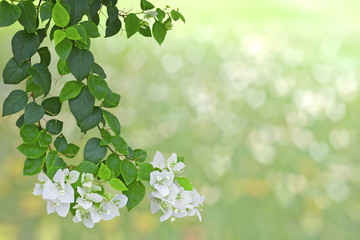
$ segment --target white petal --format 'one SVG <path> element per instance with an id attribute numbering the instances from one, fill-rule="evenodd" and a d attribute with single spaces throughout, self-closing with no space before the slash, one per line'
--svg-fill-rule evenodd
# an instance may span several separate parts
<path id="1" fill-rule="evenodd" d="M 93 208 L 89 211 L 90 213 L 90 215 L 94 223 L 100 222 L 101 220 L 101 216 L 99 212 Z"/>
<path id="2" fill-rule="evenodd" d="M 77 215 L 75 215 L 72 220 L 74 223 L 78 223 L 82 220 L 80 219 L 79 219 Z"/>
<path id="3" fill-rule="evenodd" d="M 172 169 L 173 171 L 178 172 L 182 170 L 185 166 L 186 165 L 182 162 L 180 162 L 176 164 Z"/>
<path id="4" fill-rule="evenodd" d="M 102 201 L 103 199 L 104 198 L 100 195 L 96 193 L 88 193 L 85 198 L 94 202 L 98 203 Z"/>
<path id="5" fill-rule="evenodd" d="M 154 168 L 165 169 L 166 167 L 165 163 L 165 159 L 163 155 L 159 152 L 157 151 L 155 154 L 153 161 L 153 162 L 150 163 L 152 164 Z"/>
<path id="6" fill-rule="evenodd" d="M 160 221 L 162 222 L 167 220 L 168 219 L 169 219 L 173 212 L 172 208 L 168 208 L 166 212 L 163 216 L 160 217 Z"/>
<path id="7" fill-rule="evenodd" d="M 176 153 L 174 153 L 167 159 L 166 164 L 169 170 L 171 169 L 171 165 L 176 163 L 177 161 L 177 157 Z"/>
<path id="8" fill-rule="evenodd" d="M 59 183 L 63 188 L 64 186 L 65 176 L 62 169 L 59 169 L 56 173 L 53 178 L 53 180 L 55 183 Z"/>
<path id="9" fill-rule="evenodd" d="M 56 199 L 60 194 L 57 187 L 56 186 L 51 180 L 48 180 L 44 185 L 43 198 L 46 199 Z"/>
<path id="10" fill-rule="evenodd" d="M 60 205 L 56 207 L 56 210 L 59 216 L 64 217 L 66 217 L 67 213 L 68 214 L 70 207 L 70 203 L 60 203 L 62 204 L 58 204 Z"/>
<path id="11" fill-rule="evenodd" d="M 86 191 L 86 190 L 80 187 L 77 187 L 77 191 L 80 195 L 80 196 L 84 197 L 87 192 Z"/>
<path id="12" fill-rule="evenodd" d="M 151 212 L 152 214 L 156 213 L 160 209 L 157 202 L 155 198 L 151 198 Z"/>
<path id="13" fill-rule="evenodd" d="M 55 204 L 57 204 L 50 200 L 48 201 L 47 202 L 47 213 L 50 214 L 56 211 Z"/>
<path id="14" fill-rule="evenodd" d="M 158 171 L 154 171 L 150 173 L 150 185 L 152 185 L 157 182 L 157 178 L 160 174 L 160 172 Z"/>
<path id="15" fill-rule="evenodd" d="M 85 216 L 83 220 L 84 225 L 88 228 L 93 228 L 95 224 L 92 219 L 90 215 L 86 216 Z"/>
<path id="16" fill-rule="evenodd" d="M 93 204 L 92 202 L 87 200 L 80 197 L 78 199 L 77 197 L 76 203 L 80 205 L 80 206 L 86 210 L 90 208 Z"/>
<path id="17" fill-rule="evenodd" d="M 64 176 L 67 176 L 69 173 L 69 169 L 65 168 L 64 170 L 63 168 L 63 172 Z"/>
<path id="18" fill-rule="evenodd" d="M 113 203 L 109 202 L 108 202 L 104 204 L 102 213 L 101 213 L 103 221 L 104 220 L 110 220 L 114 218 L 115 217 L 120 215 L 119 212 L 118 208 Z"/>
<path id="19" fill-rule="evenodd" d="M 202 220 L 202 218 L 200 213 L 198 209 L 196 209 L 194 210 L 199 219 L 200 223 Z"/>
<path id="20" fill-rule="evenodd" d="M 118 208 L 122 208 L 127 204 L 128 198 L 126 195 L 122 194 L 116 194 L 112 200 L 110 201 L 113 201 L 116 205 Z"/>
<path id="21" fill-rule="evenodd" d="M 168 195 L 170 191 L 169 188 L 169 187 L 163 185 L 155 184 L 154 187 L 157 191 L 158 190 L 162 197 L 164 197 Z"/>
<path id="22" fill-rule="evenodd" d="M 66 184 L 65 187 L 64 192 L 65 192 L 62 196 L 61 193 L 58 199 L 62 202 L 65 203 L 73 203 L 74 201 L 74 190 L 70 184 Z"/>
<path id="23" fill-rule="evenodd" d="M 38 176 L 38 180 L 41 182 L 45 182 L 49 180 L 50 180 L 48 176 L 41 172 Z"/>
<path id="24" fill-rule="evenodd" d="M 36 182 L 35 187 L 33 191 L 33 195 L 42 195 L 43 193 L 43 187 L 41 187 L 41 186 L 38 182 L 37 184 Z"/>
<path id="25" fill-rule="evenodd" d="M 76 182 L 79 178 L 80 173 L 78 171 L 74 170 L 72 170 L 69 174 L 69 178 L 71 179 L 67 180 L 67 184 L 68 183 L 72 184 Z"/>

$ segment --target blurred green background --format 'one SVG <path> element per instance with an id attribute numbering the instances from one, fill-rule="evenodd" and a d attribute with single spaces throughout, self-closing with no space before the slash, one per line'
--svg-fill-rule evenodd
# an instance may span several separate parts
<path id="1" fill-rule="evenodd" d="M 122 124 L 122 133 L 131 146 L 147 149 L 150 161 L 157 149 L 169 157 L 172 152 L 185 157 L 186 169 L 185 174 L 206 198 L 202 223 L 192 217 L 164 223 L 159 222 L 160 214 L 151 215 L 148 197 L 130 213 L 123 209 L 119 218 L 96 225 L 91 231 L 80 224 L 73 224 L 70 216 L 63 218 L 56 215 L 46 215 L 46 206 L 42 198 L 31 195 L 37 177 L 22 177 L 23 157 L 16 149 L 20 142 L 15 116 L 0 119 L 0 164 L 0 240 L 25 239 L 183 239 L 187 240 L 208 239 L 321 240 L 359 240 L 360 207 L 359 120 L 360 113 L 359 82 L 360 1 L 356 0 L 271 0 L 237 1 L 233 0 L 215 1 L 153 1 L 160 6 L 180 7 L 187 21 L 185 25 L 178 22 L 161 48 L 154 41 L 137 35 L 127 41 L 123 35 L 104 40 L 96 39 L 92 45 L 96 61 L 106 69 L 109 85 L 122 95 L 120 107 L 114 110 Z M 10 28 L 0 29 L 2 47 L 0 61 L 1 70 L 12 55 L 10 42 L 13 34 L 20 28 L 18 24 Z M 65 132 L 67 139 L 83 146 L 87 136 L 82 139 L 71 115 L 67 112 L 59 118 L 68 121 Z M 1 84 L 1 103 L 14 87 Z M 69 77 L 60 79 L 52 89 L 55 96 Z M 52 60 L 53 81 L 59 78 L 56 69 L 56 60 Z M 138 1 L 124 1 L 124 8 L 133 5 L 137 11 Z M 72 163 L 80 162 L 81 154 Z M 96 130 L 88 135 L 97 135 Z"/>

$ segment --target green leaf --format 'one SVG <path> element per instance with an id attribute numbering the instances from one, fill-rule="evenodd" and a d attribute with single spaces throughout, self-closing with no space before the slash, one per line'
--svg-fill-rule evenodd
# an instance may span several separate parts
<path id="1" fill-rule="evenodd" d="M 69 102 L 70 111 L 71 111 L 77 121 L 79 121 L 88 115 L 93 109 L 95 101 L 95 99 L 92 95 L 87 87 L 83 87 L 79 95 L 75 98 L 70 99 Z"/>
<path id="2" fill-rule="evenodd" d="M 144 185 L 140 182 L 138 181 L 134 181 L 133 183 L 128 186 L 128 190 L 122 193 L 128 197 L 127 206 L 128 211 L 129 211 L 139 204 L 143 199 L 145 195 L 145 189 Z"/>
<path id="3" fill-rule="evenodd" d="M 55 46 L 55 50 L 57 54 L 63 62 L 66 62 L 72 50 L 73 46 L 73 44 L 71 40 L 67 39 L 63 39 L 62 41 Z M 71 70 L 67 71 L 68 72 Z"/>
<path id="4" fill-rule="evenodd" d="M 57 30 L 54 32 L 54 36 L 55 46 L 56 46 L 62 41 L 66 38 L 66 35 L 64 31 L 62 30 Z"/>
<path id="5" fill-rule="evenodd" d="M 34 102 L 30 102 L 25 109 L 24 118 L 24 124 L 33 124 L 39 121 L 44 115 L 44 111 L 43 107 Z"/>
<path id="6" fill-rule="evenodd" d="M 120 167 L 120 159 L 118 155 L 114 153 L 113 153 L 109 155 L 106 160 L 106 164 L 109 168 L 113 174 L 113 177 L 117 177 L 119 176 L 121 172 Z"/>
<path id="7" fill-rule="evenodd" d="M 39 135 L 38 138 L 39 145 L 42 147 L 47 147 L 52 143 L 52 139 L 51 134 L 50 136 L 44 128 L 43 130 L 41 130 Z"/>
<path id="8" fill-rule="evenodd" d="M 38 35 L 29 33 L 24 30 L 20 30 L 22 31 L 19 31 L 13 36 L 12 41 L 12 51 L 15 59 L 18 65 L 22 65 L 26 60 L 34 55 L 37 51 L 39 47 L 40 43 Z"/>
<path id="9" fill-rule="evenodd" d="M 103 115 L 106 121 L 111 129 L 117 136 L 120 135 L 121 129 L 119 120 L 111 113 L 107 111 L 103 110 Z"/>
<path id="10" fill-rule="evenodd" d="M 25 176 L 31 176 L 40 173 L 44 164 L 46 155 L 44 153 L 44 155 L 40 157 L 35 159 L 31 159 L 27 158 L 24 163 L 23 174 Z"/>
<path id="11" fill-rule="evenodd" d="M 80 25 L 82 26 L 86 29 L 87 35 L 91 38 L 95 38 L 100 37 L 100 33 L 99 32 L 96 24 L 90 21 L 83 21 L 85 22 L 81 22 Z"/>
<path id="12" fill-rule="evenodd" d="M 140 5 L 142 10 L 145 10 L 143 11 L 153 9 L 155 6 L 151 3 L 145 0 L 141 0 Z"/>
<path id="13" fill-rule="evenodd" d="M 53 8 L 52 13 L 52 17 L 55 24 L 60 27 L 66 27 L 70 21 L 70 17 L 68 13 L 65 8 L 61 5 L 61 3 L 57 1 L 54 7 Z"/>
<path id="14" fill-rule="evenodd" d="M 28 69 L 30 68 L 30 64 L 28 62 L 24 62 L 23 64 L 19 66 L 16 62 L 14 57 L 10 59 L 6 65 L 3 71 L 3 75 L 4 83 L 7 84 L 17 84 L 24 80 L 25 78 L 29 76 Z"/>
<path id="15" fill-rule="evenodd" d="M 17 147 L 17 149 L 27 157 L 33 159 L 41 157 L 41 156 L 49 149 L 45 147 L 41 147 L 37 141 L 36 141 L 32 143 L 24 143 Z"/>
<path id="16" fill-rule="evenodd" d="M 90 91 L 95 98 L 99 100 L 103 99 L 106 95 L 109 90 L 109 88 L 105 80 L 102 78 L 98 76 L 90 74 L 89 78 L 88 79 L 88 86 Z"/>
<path id="17" fill-rule="evenodd" d="M 176 177 L 177 181 L 181 187 L 182 186 L 184 189 L 185 190 L 190 191 L 194 190 L 193 189 L 191 182 L 187 179 L 183 177 L 177 177 L 177 179 Z"/>
<path id="18" fill-rule="evenodd" d="M 111 172 L 110 170 L 105 164 L 101 163 L 100 168 L 98 174 L 101 179 L 106 181 L 110 180 L 111 176 Z"/>
<path id="19" fill-rule="evenodd" d="M 110 90 L 109 90 L 103 101 L 102 106 L 108 108 L 113 108 L 118 106 L 121 98 L 122 97 L 118 94 L 114 93 Z"/>
<path id="20" fill-rule="evenodd" d="M 21 128 L 23 126 L 24 118 L 24 114 L 22 114 L 18 119 L 16 122 L 16 126 L 19 128 Z"/>
<path id="21" fill-rule="evenodd" d="M 82 89 L 83 85 L 81 82 L 75 81 L 70 81 L 65 84 L 60 93 L 60 102 L 62 103 L 70 99 L 75 98 L 79 95 Z"/>
<path id="22" fill-rule="evenodd" d="M 98 174 L 99 168 L 93 163 L 88 161 L 84 161 L 82 162 L 74 169 L 80 172 L 91 173 L 95 176 Z"/>
<path id="23" fill-rule="evenodd" d="M 74 158 L 77 154 L 80 148 L 76 145 L 71 143 L 69 145 L 68 143 L 66 150 L 62 151 L 61 153 L 68 158 Z"/>
<path id="24" fill-rule="evenodd" d="M 159 21 L 162 22 L 165 17 L 165 12 L 159 8 L 157 8 L 156 11 L 158 13 L 157 16 L 156 16 Z"/>
<path id="25" fill-rule="evenodd" d="M 79 40 L 83 38 L 79 35 L 79 34 L 76 28 L 74 27 L 70 27 L 66 29 L 65 30 L 65 34 L 68 39 L 75 40 Z"/>
<path id="26" fill-rule="evenodd" d="M 63 160 L 63 159 L 59 157 L 58 153 L 55 151 L 50 151 L 47 156 L 46 159 L 46 167 L 48 172 L 52 170 L 50 169 L 54 169 L 53 168 L 57 170 L 66 168 L 67 165 L 66 164 Z"/>
<path id="27" fill-rule="evenodd" d="M 19 18 L 21 14 L 21 8 L 18 6 L 7 3 L 9 2 L 3 1 L 1 2 L 0 3 L 0 27 L 4 27 L 9 26 L 16 22 Z"/>
<path id="28" fill-rule="evenodd" d="M 94 107 L 92 111 L 86 116 L 79 121 L 77 123 L 81 130 L 81 132 L 86 132 L 91 129 L 95 127 L 100 123 L 103 116 L 103 115 L 102 111 L 100 107 Z"/>
<path id="29" fill-rule="evenodd" d="M 47 67 L 50 65 L 51 59 L 51 55 L 49 50 L 48 47 L 43 47 L 39 49 L 37 50 L 39 51 L 37 51 L 40 57 L 40 63 Z"/>
<path id="30" fill-rule="evenodd" d="M 61 135 L 57 137 L 54 142 L 54 145 L 58 152 L 63 152 L 68 148 L 68 144 L 66 138 L 62 135 Z"/>
<path id="31" fill-rule="evenodd" d="M 40 17 L 42 21 L 44 21 L 51 18 L 52 17 L 52 13 L 54 6 L 53 2 L 47 1 L 43 3 L 40 8 Z"/>
<path id="32" fill-rule="evenodd" d="M 89 1 L 85 0 L 63 0 L 62 3 L 63 4 L 69 5 L 71 9 L 70 16 L 70 25 L 74 25 L 78 23 L 82 19 L 84 15 L 88 13 L 90 8 L 89 7 Z"/>
<path id="33" fill-rule="evenodd" d="M 125 18 L 125 27 L 127 35 L 127 38 L 130 38 L 132 36 L 139 30 L 140 26 L 140 21 L 138 17 L 135 14 L 131 13 Z"/>
<path id="34" fill-rule="evenodd" d="M 57 65 L 57 69 L 60 75 L 62 75 L 62 76 L 70 73 L 69 67 L 67 61 L 63 62 L 60 58 Z"/>
<path id="35" fill-rule="evenodd" d="M 70 71 L 75 77 L 78 81 L 81 81 L 87 77 L 88 77 L 92 69 L 92 67 L 94 63 L 94 58 L 91 52 L 87 50 L 81 50 L 77 48 L 73 48 L 68 58 L 68 62 Z"/>
<path id="36" fill-rule="evenodd" d="M 139 169 L 139 173 L 137 179 L 138 181 L 142 180 L 143 181 L 150 181 L 150 174 L 153 170 L 153 166 L 149 163 L 145 163 L 141 165 Z"/>
<path id="37" fill-rule="evenodd" d="M 38 64 L 33 65 L 28 71 L 34 83 L 42 89 L 44 93 L 44 98 L 49 93 L 51 86 L 51 75 L 47 67 L 44 65 L 40 63 L 36 63 Z"/>
<path id="38" fill-rule="evenodd" d="M 38 86 L 34 83 L 32 78 L 29 78 L 26 82 L 26 92 L 30 92 L 33 96 L 35 98 L 36 98 L 41 95 L 43 94 L 43 90 Z"/>
<path id="39" fill-rule="evenodd" d="M 20 135 L 22 138 L 24 143 L 29 143 L 33 142 L 37 139 L 39 134 L 39 130 L 37 126 L 33 124 L 29 125 L 23 125 L 20 129 Z"/>
<path id="40" fill-rule="evenodd" d="M 106 156 L 107 151 L 107 147 L 105 146 L 100 146 L 100 142 L 101 140 L 97 138 L 92 138 L 88 140 L 85 146 L 84 153 L 84 161 L 89 161 L 94 163 L 97 164 Z"/>
<path id="41" fill-rule="evenodd" d="M 36 25 L 37 18 L 36 13 L 36 9 L 34 5 L 31 1 L 23 1 L 18 4 L 18 5 L 21 9 L 21 14 L 18 20 L 21 25 L 24 26 L 25 29 L 35 34 L 37 26 Z"/>
<path id="42" fill-rule="evenodd" d="M 151 30 L 149 26 L 142 26 L 140 27 L 138 32 L 145 37 L 152 37 Z"/>
<path id="43" fill-rule="evenodd" d="M 44 109 L 46 115 L 53 116 L 55 116 L 59 114 L 61 110 L 62 105 L 61 104 L 59 97 L 50 97 L 52 98 L 45 99 L 41 104 L 41 105 Z"/>
<path id="44" fill-rule="evenodd" d="M 127 159 L 123 159 L 125 160 L 122 160 L 120 167 L 122 177 L 123 177 L 126 184 L 127 185 L 129 185 L 131 183 L 136 179 L 137 175 L 137 169 L 135 165 Z"/>
<path id="45" fill-rule="evenodd" d="M 111 135 L 107 130 L 101 129 L 100 128 L 100 133 L 103 139 L 101 140 L 100 145 L 102 146 L 106 145 L 111 144 Z"/>
<path id="46" fill-rule="evenodd" d="M 108 5 L 107 8 L 107 12 L 109 21 L 111 22 L 118 18 L 119 12 L 118 8 L 117 7 L 112 5 Z"/>
<path id="47" fill-rule="evenodd" d="M 160 46 L 163 42 L 165 38 L 167 31 L 167 29 L 165 25 L 160 22 L 156 20 L 154 24 L 153 25 L 152 30 L 154 39 L 158 42 L 158 43 Z"/>
<path id="48" fill-rule="evenodd" d="M 128 190 L 125 185 L 120 179 L 116 178 L 111 178 L 109 182 L 111 186 L 112 187 L 117 190 L 120 191 L 124 191 Z"/>
<path id="49" fill-rule="evenodd" d="M 133 152 L 132 156 L 132 160 L 139 162 L 144 162 L 146 160 L 147 156 L 147 155 L 146 151 L 145 151 L 141 149 L 135 149 Z"/>
<path id="50" fill-rule="evenodd" d="M 61 133 L 63 126 L 63 122 L 59 120 L 53 119 L 49 120 L 46 124 L 46 128 L 47 130 L 50 134 L 57 135 Z"/>
<path id="51" fill-rule="evenodd" d="M 22 110 L 27 106 L 28 98 L 27 93 L 21 90 L 13 90 L 5 100 L 3 104 L 3 112 L 2 117 L 16 113 Z"/>
<path id="52" fill-rule="evenodd" d="M 128 145 L 122 137 L 116 136 L 112 136 L 112 142 L 117 152 L 127 155 L 129 154 L 128 149 Z"/>
<path id="53" fill-rule="evenodd" d="M 76 29 L 79 34 L 81 38 L 77 40 L 80 40 L 75 43 L 79 43 L 79 41 L 83 43 L 84 47 L 84 48 L 88 49 L 90 45 L 89 46 L 90 42 L 90 38 L 88 37 L 86 29 L 81 25 L 74 25 L 73 27 Z"/>
<path id="54" fill-rule="evenodd" d="M 177 162 L 183 162 L 184 164 L 184 157 L 177 157 Z"/>
<path id="55" fill-rule="evenodd" d="M 96 74 L 104 79 L 107 77 L 102 67 L 96 63 L 95 62 L 92 69 L 92 73 L 95 74 Z"/>
<path id="56" fill-rule="evenodd" d="M 106 24 L 105 38 L 110 37 L 115 35 L 121 30 L 122 24 L 119 18 L 117 18 L 113 21 L 109 21 L 111 20 L 107 19 Z"/>
<path id="57" fill-rule="evenodd" d="M 174 10 L 171 11 L 171 16 L 175 22 L 176 21 L 179 19 L 180 19 L 180 17 L 179 12 L 178 12 Z"/>

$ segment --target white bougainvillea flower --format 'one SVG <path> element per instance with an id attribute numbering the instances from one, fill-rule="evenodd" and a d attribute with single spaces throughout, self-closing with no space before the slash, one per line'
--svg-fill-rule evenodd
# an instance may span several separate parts
<path id="1" fill-rule="evenodd" d="M 164 171 L 160 172 L 158 171 L 154 171 L 150 173 L 150 185 L 156 189 L 161 195 L 163 197 L 167 196 L 170 192 L 170 191 L 169 187 L 173 184 L 174 180 L 174 173 L 168 171 Z"/>
<path id="2" fill-rule="evenodd" d="M 157 16 L 159 14 L 155 11 L 151 11 L 147 10 L 145 16 L 145 18 L 153 18 Z"/>
<path id="3" fill-rule="evenodd" d="M 128 197 L 123 194 L 117 194 L 109 201 L 112 202 L 113 202 L 118 209 L 122 208 L 127 204 L 128 198 Z"/>
<path id="4" fill-rule="evenodd" d="M 46 181 L 44 185 L 43 198 L 46 200 L 54 200 L 56 199 L 64 203 L 70 203 L 74 202 L 74 191 L 70 183 L 68 183 L 65 179 L 69 176 L 69 172 L 68 169 L 63 170 L 59 169 L 54 176 L 52 182 L 50 179 Z M 74 172 L 70 178 L 69 182 L 77 181 L 78 176 L 75 171 L 71 171 Z"/>
<path id="5" fill-rule="evenodd" d="M 155 154 L 154 158 L 152 162 L 150 162 L 154 168 L 158 168 L 158 169 L 162 170 L 166 168 L 166 162 L 164 157 L 158 150 Z"/>
<path id="6" fill-rule="evenodd" d="M 186 165 L 182 162 L 177 162 L 177 157 L 176 153 L 173 153 L 166 161 L 166 165 L 168 169 L 176 174 L 180 174 L 183 170 L 185 166 Z"/>
<path id="7" fill-rule="evenodd" d="M 81 177 L 81 182 L 83 187 L 91 188 L 94 180 L 94 178 L 93 174 L 89 173 L 83 173 Z"/>
<path id="8" fill-rule="evenodd" d="M 75 215 L 73 218 L 73 222 L 76 223 L 83 222 L 84 225 L 88 228 L 93 228 L 97 220 L 100 221 L 101 219 L 101 217 L 100 216 L 100 220 L 98 218 L 94 213 L 95 212 L 94 208 L 84 209 L 81 206 L 77 205 L 74 208 L 76 209 L 75 214 Z M 94 220 L 91 215 L 93 215 L 95 218 L 95 222 Z"/>
<path id="9" fill-rule="evenodd" d="M 98 203 L 102 202 L 103 201 L 103 197 L 99 194 L 95 193 L 89 193 L 84 189 L 78 186 L 77 189 L 77 191 L 79 194 L 81 196 L 76 199 L 76 203 L 86 210 L 91 208 L 93 204 L 93 202 Z"/>
<path id="10" fill-rule="evenodd" d="M 110 220 L 117 216 L 120 216 L 119 210 L 116 205 L 115 203 L 111 202 L 103 202 L 100 206 L 100 210 L 102 219 L 105 220 Z"/>
<path id="11" fill-rule="evenodd" d="M 43 194 L 44 186 L 45 182 L 51 179 L 48 176 L 41 172 L 38 176 L 38 181 L 39 179 L 40 183 L 36 183 L 33 192 L 34 195 L 41 195 Z"/>
<path id="12" fill-rule="evenodd" d="M 65 183 L 72 184 L 76 182 L 79 178 L 80 172 L 79 172 L 75 170 L 69 171 L 69 169 L 65 169 L 64 168 L 63 173 L 65 177 Z"/>
<path id="13" fill-rule="evenodd" d="M 64 203 L 60 201 L 56 200 L 48 200 L 47 203 L 47 213 L 50 214 L 54 212 L 57 212 L 58 215 L 62 217 L 66 217 L 70 209 L 70 203 Z"/>

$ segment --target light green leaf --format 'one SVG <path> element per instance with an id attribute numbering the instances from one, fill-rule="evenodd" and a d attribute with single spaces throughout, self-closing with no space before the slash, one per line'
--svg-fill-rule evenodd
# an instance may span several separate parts
<path id="1" fill-rule="evenodd" d="M 85 22 L 81 22 L 80 25 L 82 25 L 86 30 L 87 31 L 87 35 L 91 38 L 95 38 L 100 37 L 100 34 L 96 25 L 96 24 L 90 21 L 83 21 Z"/>
<path id="2" fill-rule="evenodd" d="M 72 27 L 70 27 L 66 29 L 65 30 L 65 34 L 68 39 L 75 40 L 79 40 L 83 38 L 79 35 L 79 34 L 76 28 L 75 28 L 71 26 Z"/>
<path id="3" fill-rule="evenodd" d="M 62 103 L 70 99 L 77 97 L 80 93 L 82 89 L 83 85 L 81 82 L 75 81 L 70 81 L 65 84 L 60 93 L 60 102 Z"/>
<path id="4" fill-rule="evenodd" d="M 181 186 L 185 189 L 183 190 L 192 191 L 193 189 L 191 182 L 187 179 L 183 177 L 177 177 L 176 179 L 180 186 Z"/>
<path id="5" fill-rule="evenodd" d="M 135 14 L 131 13 L 125 18 L 125 27 L 127 35 L 127 38 L 130 38 L 132 36 L 139 30 L 140 26 L 140 20 Z"/>
<path id="6" fill-rule="evenodd" d="M 101 179 L 106 181 L 110 180 L 111 176 L 111 172 L 110 170 L 105 164 L 101 163 L 100 168 L 98 174 Z"/>
<path id="7" fill-rule="evenodd" d="M 134 164 L 127 159 L 125 159 L 121 161 L 121 163 L 120 168 L 122 177 L 123 177 L 126 184 L 127 185 L 131 184 L 136 178 L 137 176 L 137 170 Z"/>
<path id="8" fill-rule="evenodd" d="M 70 21 L 70 17 L 68 13 L 65 8 L 60 4 L 62 3 L 56 2 L 55 6 L 53 8 L 52 13 L 52 17 L 55 24 L 60 27 L 66 27 Z"/>
<path id="9" fill-rule="evenodd" d="M 56 30 L 54 33 L 54 37 L 55 45 L 56 46 L 62 41 L 66 38 L 66 35 L 64 31 L 60 30 Z"/>
<path id="10" fill-rule="evenodd" d="M 109 182 L 111 186 L 115 189 L 119 191 L 124 191 L 128 190 L 125 185 L 120 179 L 116 178 L 112 178 Z"/>
<path id="11" fill-rule="evenodd" d="M 153 166 L 149 163 L 145 163 L 140 166 L 138 175 L 137 180 L 140 181 L 140 180 L 145 181 L 150 181 L 150 174 L 153 170 Z"/>
<path id="12" fill-rule="evenodd" d="M 73 46 L 73 45 L 72 41 L 66 38 L 67 39 L 64 39 L 59 43 L 55 46 L 55 50 L 57 54 L 63 62 L 66 62 L 72 50 Z"/>
<path id="13" fill-rule="evenodd" d="M 37 126 L 33 124 L 29 125 L 23 125 L 20 129 L 20 135 L 22 138 L 24 143 L 30 143 L 36 141 L 36 138 L 37 140 L 39 134 L 39 130 Z"/>
<path id="14" fill-rule="evenodd" d="M 160 22 L 156 20 L 154 24 L 153 25 L 152 30 L 154 39 L 158 42 L 158 43 L 160 46 L 163 42 L 165 38 L 167 31 L 167 29 L 165 25 Z"/>
<path id="15" fill-rule="evenodd" d="M 51 134 L 50 136 L 44 128 L 43 130 L 41 130 L 39 135 L 38 138 L 39 145 L 42 147 L 47 147 L 52 143 L 52 139 Z"/>

